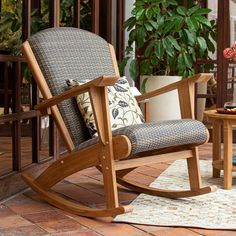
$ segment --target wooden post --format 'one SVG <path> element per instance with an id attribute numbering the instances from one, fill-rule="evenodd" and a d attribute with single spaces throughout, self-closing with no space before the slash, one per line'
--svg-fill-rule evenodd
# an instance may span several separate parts
<path id="1" fill-rule="evenodd" d="M 223 57 L 223 50 L 227 47 L 228 47 L 230 35 L 229 28 L 230 21 L 229 20 L 229 0 L 223 0 L 225 1 L 218 0 L 218 17 L 219 21 L 218 19 L 217 32 L 217 93 L 217 97 L 216 106 L 218 107 L 222 107 L 225 101 L 226 103 L 227 99 L 227 89 L 228 69 L 228 65 L 227 61 L 228 60 Z"/>
<path id="2" fill-rule="evenodd" d="M 98 0 L 93 0 L 92 3 L 92 32 L 97 33 L 95 34 L 99 34 L 100 30 L 99 28 L 100 18 L 100 1 Z"/>
<path id="3" fill-rule="evenodd" d="M 80 28 L 80 0 L 75 0 L 74 3 L 74 26 L 78 28 Z"/>
<path id="4" fill-rule="evenodd" d="M 23 0 L 22 15 L 22 41 L 24 41 L 30 36 L 31 30 L 30 28 L 31 24 L 31 0 Z"/>
<path id="5" fill-rule="evenodd" d="M 40 158 L 40 154 L 39 150 L 40 150 L 41 130 L 40 124 L 41 124 L 40 120 L 41 118 L 38 114 L 37 116 L 32 118 L 32 162 L 34 163 L 38 163 Z M 36 84 L 34 80 L 32 80 L 32 107 L 34 107 L 39 101 L 39 92 Z"/>
<path id="6" fill-rule="evenodd" d="M 12 167 L 13 171 L 17 171 L 21 170 L 21 120 L 16 119 L 18 120 L 13 121 L 12 124 L 12 159 L 13 157 L 12 163 Z M 14 82 L 12 94 L 12 98 L 13 102 L 12 107 L 12 112 L 14 113 L 18 113 L 18 115 L 21 111 L 20 91 L 21 77 L 21 66 L 19 61 L 17 62 L 13 62 L 13 78 L 11 78 Z"/>
<path id="7" fill-rule="evenodd" d="M 117 25 L 116 30 L 117 34 L 116 45 L 116 54 L 118 62 L 120 62 L 122 60 L 124 51 L 124 26 L 123 28 L 124 18 L 125 2 L 124 0 L 121 0 L 117 1 Z"/>
<path id="8" fill-rule="evenodd" d="M 51 27 L 59 27 L 60 23 L 60 0 L 52 0 L 54 1 L 49 1 L 49 20 L 50 18 L 49 22 Z"/>
<path id="9" fill-rule="evenodd" d="M 99 35 L 103 37 L 105 39 L 110 43 L 111 43 L 112 37 L 111 32 L 112 34 L 112 1 L 110 0 L 103 0 L 105 1 L 100 1 L 100 5 L 99 3 L 100 9 L 100 13 L 99 22 L 100 28 Z"/>

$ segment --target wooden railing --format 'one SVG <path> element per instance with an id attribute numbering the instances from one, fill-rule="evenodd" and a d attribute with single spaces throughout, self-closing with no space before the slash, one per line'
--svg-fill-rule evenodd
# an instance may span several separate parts
<path id="1" fill-rule="evenodd" d="M 5 154 L 1 150 L 1 139 L 8 136 L 12 152 L 12 165 L 10 169 L 8 167 L 0 169 L 0 199 L 7 197 L 25 187 L 18 173 L 25 168 L 30 168 L 29 164 L 47 162 L 53 158 L 57 158 L 59 151 L 59 140 L 57 131 L 51 119 L 50 121 L 49 132 L 49 153 L 48 158 L 40 159 L 41 127 L 41 119 L 40 114 L 33 109 L 34 105 L 38 103 L 39 99 L 38 93 L 38 89 L 33 79 L 31 83 L 26 85 L 29 86 L 27 95 L 29 102 L 27 111 L 22 109 L 22 104 L 23 66 L 26 64 L 23 56 L 4 55 L 0 53 L 0 95 L 1 99 L 0 103 L 3 109 L 3 114 L 0 115 L 0 163 Z M 118 59 L 122 58 L 123 44 L 123 32 L 122 28 L 123 20 L 124 0 L 118 1 L 116 6 L 112 5 L 112 0 L 98 1 L 100 0 L 91 0 L 91 7 L 92 11 L 91 16 L 91 30 L 95 33 L 100 35 L 112 43 L 112 30 L 111 17 L 112 7 L 117 7 L 117 26 L 116 34 L 117 38 L 115 46 L 118 52 Z M 24 41 L 32 34 L 31 29 L 31 15 L 32 9 L 40 9 L 41 5 L 41 0 L 22 0 L 22 41 Z M 60 17 L 60 0 L 50 0 L 48 8 L 49 10 L 49 27 L 57 27 L 61 26 Z M 82 1 L 78 0 L 74 0 L 73 11 L 74 18 L 72 26 L 80 28 L 80 10 Z M 30 157 L 31 161 L 26 163 L 22 160 L 26 157 L 22 153 L 22 145 L 24 145 L 22 139 L 23 135 L 29 137 L 32 141 L 25 145 L 31 145 L 28 150 L 31 150 Z M 18 188 L 11 187 L 11 181 L 14 181 Z M 0 1 L 0 10 L 1 8 L 1 0 Z"/>

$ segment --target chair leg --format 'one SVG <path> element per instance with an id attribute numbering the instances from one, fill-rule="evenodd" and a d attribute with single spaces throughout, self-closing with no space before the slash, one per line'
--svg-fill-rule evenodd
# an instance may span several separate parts
<path id="1" fill-rule="evenodd" d="M 119 206 L 118 199 L 118 195 L 116 179 L 115 171 L 111 169 L 110 170 L 105 168 L 105 171 L 103 168 L 103 173 L 104 187 L 106 199 L 106 202 L 107 208 L 115 208 Z"/>
<path id="2" fill-rule="evenodd" d="M 199 148 L 196 147 L 192 148 L 193 156 L 193 157 L 187 159 L 188 170 L 190 186 L 191 190 L 198 190 L 202 188 L 202 185 L 200 172 L 199 161 L 198 149 Z"/>
<path id="3" fill-rule="evenodd" d="M 111 158 L 112 154 L 111 152 L 110 155 L 102 155 L 101 160 L 101 171 L 103 176 L 104 186 L 106 201 L 107 208 L 115 208 L 119 206 L 118 195 L 117 185 L 116 178 L 115 165 L 114 160 L 115 159 Z M 108 150 L 107 150 L 108 152 L 110 151 Z"/>

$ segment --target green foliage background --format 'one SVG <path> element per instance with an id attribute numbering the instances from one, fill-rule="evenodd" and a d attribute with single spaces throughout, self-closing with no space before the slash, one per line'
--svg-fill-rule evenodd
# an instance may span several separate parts
<path id="1" fill-rule="evenodd" d="M 2 6 L 0 17 L 0 51 L 4 51 L 11 54 L 16 55 L 20 55 L 21 53 L 20 49 L 22 34 L 22 0 L 1 0 Z M 41 6 L 40 13 L 38 9 L 33 9 L 31 12 L 31 35 L 39 31 L 49 27 L 49 0 L 41 0 Z M 74 0 L 61 0 L 60 11 L 60 26 L 73 26 L 74 14 L 74 8 L 73 10 Z M 91 14 L 91 4 L 89 0 L 81 1 L 81 28 L 88 30 L 91 30 L 92 26 Z"/>

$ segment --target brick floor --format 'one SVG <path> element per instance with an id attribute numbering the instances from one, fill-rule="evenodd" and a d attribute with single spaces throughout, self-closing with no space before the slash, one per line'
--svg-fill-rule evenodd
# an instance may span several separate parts
<path id="1" fill-rule="evenodd" d="M 53 235 L 62 236 L 94 236 L 98 235 L 113 236 L 137 236 L 141 235 L 170 236 L 193 236 L 202 235 L 211 236 L 215 235 L 220 236 L 227 236 L 236 235 L 236 231 L 209 230 L 193 228 L 169 227 L 165 227 L 142 225 L 118 223 L 111 223 L 112 219 L 111 217 L 92 219 L 74 215 L 51 206 L 45 202 L 35 193 L 31 189 L 25 192 L 17 195 L 5 201 L 0 204 L 0 235 L 15 236 Z M 78 174 L 74 174 L 56 186 L 56 189 L 69 196 L 80 199 L 80 202 L 90 205 L 100 207 L 104 205 L 104 193 L 101 181 L 103 176 L 94 168 L 90 168 Z M 134 180 L 141 179 L 140 183 L 150 184 L 162 171 L 168 167 L 169 163 L 163 163 L 159 165 L 140 167 L 132 174 L 130 174 L 130 178 Z M 136 198 L 137 194 L 133 193 L 122 187 L 119 192 L 120 202 L 126 205 Z M 206 144 L 199 149 L 201 159 L 209 159 L 211 156 L 211 144 Z"/>

